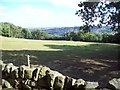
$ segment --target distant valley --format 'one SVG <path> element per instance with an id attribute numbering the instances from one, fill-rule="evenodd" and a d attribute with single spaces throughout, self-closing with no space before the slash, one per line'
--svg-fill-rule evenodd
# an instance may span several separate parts
<path id="1" fill-rule="evenodd" d="M 45 31 L 50 34 L 54 35 L 58 35 L 62 36 L 66 33 L 64 32 L 73 31 L 78 31 L 80 27 L 78 26 L 74 26 L 76 27 L 51 27 L 47 28 L 49 27 L 41 28 L 29 28 L 30 30 L 39 29 Z M 91 31 L 94 32 L 101 34 L 106 32 L 107 33 L 113 33 L 112 29 L 109 28 L 111 27 L 105 26 L 101 27 L 103 28 L 98 28 L 97 26 L 93 26 L 95 27 L 91 28 Z"/>

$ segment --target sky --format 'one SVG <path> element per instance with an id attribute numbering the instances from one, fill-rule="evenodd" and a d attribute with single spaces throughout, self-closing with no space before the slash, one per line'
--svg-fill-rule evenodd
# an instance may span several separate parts
<path id="1" fill-rule="evenodd" d="M 79 11 L 79 9 L 78 5 L 80 1 L 84 1 L 82 0 L 0 0 L 0 22 L 9 22 L 14 24 L 18 26 L 27 27 L 66 27 L 79 26 L 83 25 L 81 18 L 76 15 L 75 14 L 78 9 Z"/>

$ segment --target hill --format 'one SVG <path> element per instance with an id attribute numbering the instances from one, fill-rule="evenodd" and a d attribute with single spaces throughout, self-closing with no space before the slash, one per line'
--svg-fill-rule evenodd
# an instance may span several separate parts
<path id="1" fill-rule="evenodd" d="M 66 32 L 71 31 L 78 31 L 80 28 L 80 26 L 77 26 L 73 27 L 51 27 L 47 28 L 49 27 L 43 28 L 29 28 L 30 30 L 39 29 L 45 31 L 50 34 L 54 35 L 58 35 L 63 36 Z M 94 32 L 101 34 L 104 33 L 113 33 L 113 32 L 110 28 L 109 26 L 104 26 L 101 28 L 96 27 L 98 26 L 93 26 L 95 27 L 91 28 L 91 31 Z"/>
<path id="2" fill-rule="evenodd" d="M 19 26 L 15 26 L 14 24 L 7 22 L 0 22 L 0 35 L 6 36 L 9 37 L 18 37 L 16 38 L 20 37 L 24 37 L 22 31 L 23 29 L 23 31 L 26 30 L 29 32 L 28 30 L 33 30 L 37 29 L 47 32 L 48 34 L 55 35 L 63 36 L 66 32 L 71 31 L 78 31 L 80 28 L 80 26 L 70 27 L 48 27 L 50 28 L 46 27 L 42 28 L 37 27 L 39 28 L 34 27 L 30 28 L 23 28 Z M 107 33 L 113 33 L 113 31 L 109 28 L 111 27 L 105 26 L 101 27 L 103 28 L 98 28 L 97 26 L 93 26 L 95 27 L 91 28 L 91 31 L 94 32 L 101 34 L 106 32 Z"/>

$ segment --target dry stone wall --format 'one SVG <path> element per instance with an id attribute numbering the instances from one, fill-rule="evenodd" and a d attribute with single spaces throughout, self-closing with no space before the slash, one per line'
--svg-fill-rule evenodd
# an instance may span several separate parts
<path id="1" fill-rule="evenodd" d="M 82 79 L 75 79 L 71 77 L 67 76 L 65 76 L 57 71 L 54 71 L 49 68 L 45 66 L 39 65 L 41 66 L 34 67 L 30 67 L 23 65 L 19 67 L 15 66 L 11 63 L 5 64 L 4 63 L 0 61 L 0 65 L 2 65 L 2 88 L 8 88 L 20 90 L 96 90 L 94 89 L 101 90 L 120 90 L 120 78 L 115 78 L 109 81 L 107 87 L 102 88 L 99 86 L 99 82 L 94 82 L 86 81 Z"/>

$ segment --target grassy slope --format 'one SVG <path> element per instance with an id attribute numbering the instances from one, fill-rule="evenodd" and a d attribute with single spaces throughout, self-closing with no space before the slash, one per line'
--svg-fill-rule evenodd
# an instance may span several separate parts
<path id="1" fill-rule="evenodd" d="M 31 40 L 23 39 L 11 38 L 1 37 L 2 43 L 2 49 L 5 50 L 41 50 L 50 51 L 50 50 L 54 51 L 55 50 L 56 52 L 57 49 L 50 48 L 47 46 L 45 45 L 64 45 L 77 46 L 86 45 L 93 44 L 97 44 L 95 43 L 90 43 L 84 42 L 80 42 L 66 41 L 59 41 L 45 40 Z"/>
<path id="2" fill-rule="evenodd" d="M 2 42 L 2 46 L 0 49 L 2 49 L 2 58 L 4 62 L 12 62 L 16 65 L 26 64 L 26 55 L 30 54 L 31 63 L 34 64 L 43 64 L 48 66 L 54 69 L 58 70 L 63 73 L 70 76 L 78 78 L 84 78 L 88 80 L 93 79 L 91 80 L 98 79 L 99 74 L 101 74 L 103 77 L 99 77 L 103 79 L 103 80 L 107 80 L 103 78 L 104 77 L 103 72 L 105 74 L 106 72 L 105 78 L 106 76 L 108 80 L 110 76 L 109 74 L 106 73 L 110 73 L 117 70 L 117 64 L 119 59 L 118 54 L 120 45 L 118 44 L 102 43 L 84 42 L 63 41 L 41 40 L 32 40 L 20 39 L 12 38 L 0 37 L 0 38 Z M 89 74 L 88 78 L 85 77 Z M 97 74 L 97 78 L 96 76 Z"/>
<path id="3" fill-rule="evenodd" d="M 20 52 L 24 55 L 22 56 L 29 54 L 34 57 L 35 56 L 37 60 L 39 59 L 47 60 L 47 57 L 49 61 L 52 60 L 69 60 L 73 59 L 77 60 L 82 59 L 105 59 L 114 60 L 112 59 L 118 60 L 118 53 L 120 50 L 118 50 L 120 46 L 120 45 L 116 44 L 112 44 L 108 43 L 107 44 L 101 43 L 85 42 L 81 42 L 65 41 L 54 41 L 48 40 L 50 41 L 44 40 L 31 40 L 21 39 L 11 38 L 1 37 L 2 42 L 2 46 L 1 49 L 3 50 L 3 54 L 4 54 L 4 50 L 6 52 L 11 52 L 11 56 L 9 57 L 15 56 L 13 52 L 19 53 Z M 8 59 L 7 56 L 4 58 L 4 55 L 2 59 Z M 24 58 L 23 56 L 22 58 Z"/>

